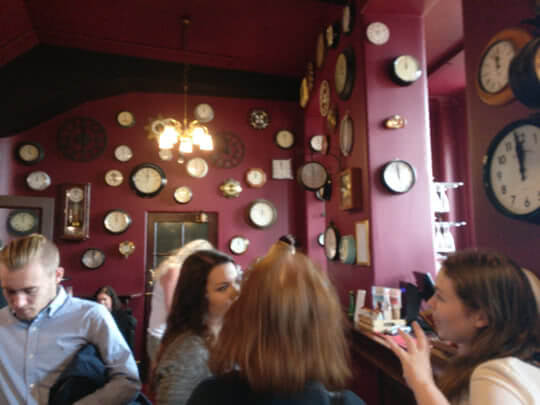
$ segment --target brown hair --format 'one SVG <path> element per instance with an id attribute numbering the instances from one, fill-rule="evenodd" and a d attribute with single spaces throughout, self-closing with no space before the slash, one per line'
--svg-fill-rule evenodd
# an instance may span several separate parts
<path id="1" fill-rule="evenodd" d="M 10 271 L 15 271 L 24 267 L 34 261 L 38 261 L 42 266 L 48 275 L 52 275 L 59 266 L 59 251 L 55 244 L 50 241 L 44 236 L 40 234 L 32 234 L 25 237 L 13 240 L 0 252 L 0 262 Z"/>
<path id="2" fill-rule="evenodd" d="M 238 368 L 241 376 L 246 379 L 255 392 L 298 393 L 308 381 L 319 381 L 329 389 L 339 389 L 344 387 L 350 374 L 348 348 L 344 333 L 344 315 L 334 288 L 324 273 L 317 269 L 308 257 L 300 253 L 295 254 L 292 246 L 278 242 L 263 259 L 257 262 L 248 273 L 239 298 L 231 307 L 225 316 L 224 323 L 216 345 L 210 349 L 210 368 L 217 376 Z"/>
<path id="3" fill-rule="evenodd" d="M 467 250 L 450 256 L 443 264 L 443 272 L 451 281 L 457 295 L 467 309 L 483 311 L 488 321 L 487 326 L 478 330 L 466 355 L 456 356 L 439 380 L 439 386 L 449 399 L 456 399 L 467 391 L 471 375 L 477 365 L 488 360 L 512 356 L 529 362 L 540 349 L 540 318 L 535 298 L 529 281 L 523 270 L 511 260 L 497 253 L 484 251 Z"/>
<path id="4" fill-rule="evenodd" d="M 97 290 L 93 296 L 94 301 L 98 301 L 98 296 L 103 293 L 107 295 L 111 298 L 112 304 L 111 312 L 118 311 L 122 309 L 122 303 L 115 290 L 111 286 L 107 285 L 102 287 L 101 287 Z"/>

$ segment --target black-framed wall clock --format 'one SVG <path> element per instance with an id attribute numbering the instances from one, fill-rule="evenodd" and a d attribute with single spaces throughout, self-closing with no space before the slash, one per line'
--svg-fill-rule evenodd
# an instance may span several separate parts
<path id="1" fill-rule="evenodd" d="M 503 30 L 491 37 L 481 54 L 475 82 L 477 92 L 480 99 L 486 104 L 496 106 L 503 105 L 513 100 L 514 96 L 509 81 L 509 72 L 512 61 L 518 53 L 532 38 L 531 34 L 521 28 L 512 27 Z"/>
<path id="2" fill-rule="evenodd" d="M 416 181 L 416 171 L 412 165 L 412 164 L 404 160 L 398 159 L 394 159 L 383 166 L 381 173 L 381 179 L 384 186 L 390 191 L 397 194 L 405 193 L 411 190 Z"/>
<path id="3" fill-rule="evenodd" d="M 167 183 L 167 178 L 165 173 L 161 167 L 151 163 L 143 163 L 136 166 L 131 172 L 129 181 L 131 187 L 139 197 L 148 198 L 154 197 L 161 192 Z"/>
<path id="4" fill-rule="evenodd" d="M 91 270 L 95 270 L 101 267 L 105 262 L 105 253 L 101 249 L 95 248 L 90 248 L 85 250 L 81 256 L 81 264 L 87 269 Z"/>
<path id="5" fill-rule="evenodd" d="M 343 50 L 339 55 L 336 61 L 334 79 L 336 93 L 342 100 L 346 100 L 350 98 L 354 86 L 355 74 L 355 58 L 353 49 L 350 47 Z"/>
<path id="6" fill-rule="evenodd" d="M 515 56 L 510 65 L 509 76 L 509 82 L 513 93 L 518 100 L 529 108 L 540 108 L 540 38 L 535 38 L 522 48 L 520 52 Z"/>
<path id="7" fill-rule="evenodd" d="M 278 131 L 277 131 L 275 135 L 275 142 L 278 147 L 285 150 L 291 149 L 295 144 L 295 134 L 291 131 L 286 129 L 282 129 Z"/>
<path id="8" fill-rule="evenodd" d="M 390 67 L 390 75 L 393 81 L 397 84 L 403 86 L 408 86 L 413 84 L 421 77 L 422 73 L 422 68 L 419 60 L 411 55 L 400 55 L 392 60 Z"/>
<path id="9" fill-rule="evenodd" d="M 39 143 L 35 142 L 21 142 L 17 144 L 15 154 L 16 159 L 21 163 L 25 165 L 33 165 L 39 162 L 43 159 L 45 154 L 43 147 Z"/>
<path id="10" fill-rule="evenodd" d="M 258 108 L 250 110 L 248 117 L 248 122 L 252 128 L 260 130 L 264 129 L 268 127 L 270 123 L 270 115 L 266 110 Z"/>
<path id="11" fill-rule="evenodd" d="M 297 177 L 300 184 L 306 189 L 312 191 L 316 191 L 325 185 L 330 177 L 326 168 L 319 162 L 312 161 L 304 163 L 298 170 Z"/>
<path id="12" fill-rule="evenodd" d="M 214 150 L 209 157 L 210 161 L 214 167 L 221 168 L 233 168 L 239 165 L 243 160 L 245 152 L 245 145 L 241 138 L 237 135 L 231 132 L 222 132 L 214 136 Z"/>
<path id="13" fill-rule="evenodd" d="M 64 157 L 71 160 L 83 162 L 90 161 L 100 156 L 103 152 L 107 144 L 107 137 L 105 129 L 99 122 L 94 119 L 87 117 L 73 117 L 68 119 L 62 124 L 58 130 L 56 139 L 58 148 Z"/>
<path id="14" fill-rule="evenodd" d="M 40 223 L 39 215 L 35 210 L 29 209 L 15 209 L 8 214 L 7 221 L 7 229 L 9 233 L 15 236 L 25 236 L 39 231 Z"/>
<path id="15" fill-rule="evenodd" d="M 491 142 L 484 158 L 483 177 L 486 193 L 490 201 L 500 213 L 511 218 L 533 223 L 540 224 L 540 157 L 540 116 L 536 116 L 512 122 L 497 133 Z"/>

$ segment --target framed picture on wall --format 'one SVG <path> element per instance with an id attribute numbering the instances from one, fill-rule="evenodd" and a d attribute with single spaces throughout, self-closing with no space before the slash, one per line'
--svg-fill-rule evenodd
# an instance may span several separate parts
<path id="1" fill-rule="evenodd" d="M 357 255 L 356 262 L 359 265 L 370 266 L 370 257 L 369 234 L 369 220 L 367 219 L 362 221 L 355 223 L 355 228 L 356 250 Z"/>

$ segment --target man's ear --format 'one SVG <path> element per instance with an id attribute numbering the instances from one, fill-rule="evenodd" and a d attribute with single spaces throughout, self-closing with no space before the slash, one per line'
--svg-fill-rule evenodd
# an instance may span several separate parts
<path id="1" fill-rule="evenodd" d="M 62 267 L 58 267 L 55 271 L 55 278 L 56 284 L 58 284 L 62 281 L 64 274 L 64 268 Z"/>
<path id="2" fill-rule="evenodd" d="M 478 310 L 474 315 L 475 320 L 474 321 L 474 325 L 479 329 L 486 327 L 489 324 L 489 320 L 487 315 L 484 310 Z"/>

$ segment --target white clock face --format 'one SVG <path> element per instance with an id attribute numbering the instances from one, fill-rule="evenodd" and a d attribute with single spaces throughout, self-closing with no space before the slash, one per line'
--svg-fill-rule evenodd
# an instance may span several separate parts
<path id="1" fill-rule="evenodd" d="M 346 57 L 344 53 L 340 53 L 337 59 L 335 71 L 335 88 L 337 93 L 339 94 L 343 92 L 345 87 L 347 75 L 347 61 Z"/>
<path id="2" fill-rule="evenodd" d="M 112 233 L 117 234 L 121 233 L 127 230 L 131 223 L 131 217 L 126 212 L 119 210 L 114 210 L 107 213 L 104 219 L 104 225 L 106 230 Z"/>
<path id="3" fill-rule="evenodd" d="M 158 191 L 162 185 L 162 178 L 160 174 L 156 169 L 149 167 L 143 167 L 137 171 L 133 177 L 133 182 L 137 190 L 145 194 L 150 194 L 154 193 Z"/>
<path id="4" fill-rule="evenodd" d="M 230 250 L 235 254 L 242 254 L 246 252 L 248 248 L 249 242 L 249 240 L 245 238 L 240 236 L 236 236 L 231 239 L 229 246 Z"/>
<path id="5" fill-rule="evenodd" d="M 489 93 L 494 94 L 499 92 L 507 86 L 509 81 L 509 70 L 510 64 L 516 53 L 515 45 L 509 40 L 496 41 L 493 45 L 492 44 L 482 58 L 479 75 L 479 81 L 483 90 Z"/>
<path id="6" fill-rule="evenodd" d="M 24 212 L 19 212 L 14 215 L 10 217 L 9 223 L 11 228 L 18 232 L 22 233 L 26 233 L 33 229 L 36 225 L 36 217 L 30 213 L 22 211 Z"/>
<path id="7" fill-rule="evenodd" d="M 130 127 L 134 125 L 135 121 L 134 117 L 132 113 L 128 111 L 122 111 L 117 114 L 117 121 L 120 126 L 125 127 Z"/>
<path id="8" fill-rule="evenodd" d="M 127 162 L 128 161 L 133 157 L 133 153 L 130 147 L 126 145 L 120 145 L 115 148 L 114 153 L 115 158 L 119 161 L 123 162 Z"/>
<path id="9" fill-rule="evenodd" d="M 398 193 L 402 193 L 407 191 L 411 188 L 415 181 L 415 173 L 411 166 L 403 161 L 397 160 L 387 164 L 383 170 L 383 179 L 386 186 L 392 191 Z"/>
<path id="10" fill-rule="evenodd" d="M 287 130 L 281 130 L 277 132 L 276 137 L 276 142 L 278 146 L 284 149 L 290 149 L 294 144 L 294 134 L 291 132 Z"/>
<path id="11" fill-rule="evenodd" d="M 417 59 L 409 55 L 402 55 L 395 60 L 394 67 L 395 72 L 398 77 L 402 80 L 408 83 L 411 83 L 417 80 L 421 76 L 421 71 L 419 63 Z"/>
<path id="12" fill-rule="evenodd" d="M 337 235 L 335 231 L 332 227 L 328 227 L 325 232 L 324 235 L 324 243 L 325 253 L 328 259 L 333 259 L 336 257 L 337 251 L 337 243 L 338 245 Z"/>
<path id="13" fill-rule="evenodd" d="M 209 104 L 203 103 L 196 106 L 194 111 L 194 115 L 197 120 L 202 123 L 206 123 L 211 121 L 214 117 L 214 110 Z"/>
<path id="14" fill-rule="evenodd" d="M 107 171 L 105 175 L 105 181 L 107 185 L 111 186 L 116 187 L 122 184 L 123 180 L 123 176 L 121 172 L 119 170 L 113 169 L 108 171 Z"/>
<path id="15" fill-rule="evenodd" d="M 526 124 L 515 128 L 500 140 L 493 152 L 489 168 L 489 175 L 492 191 L 497 201 L 509 212 L 518 215 L 524 215 L 529 214 L 540 208 L 540 128 L 534 125 Z"/>
<path id="16" fill-rule="evenodd" d="M 249 185 L 253 187 L 260 187 L 265 184 L 266 180 L 266 175 L 262 169 L 251 169 L 247 172 L 246 176 L 246 180 Z"/>
<path id="17" fill-rule="evenodd" d="M 176 189 L 174 193 L 174 198 L 176 202 L 183 204 L 188 203 L 192 198 L 192 192 L 190 188 L 186 186 L 181 186 Z"/>
<path id="18" fill-rule="evenodd" d="M 252 223 L 256 226 L 260 228 L 265 228 L 271 225 L 275 222 L 276 218 L 276 211 L 272 204 L 268 201 L 258 201 L 251 205 L 249 212 L 249 217 Z"/>
<path id="19" fill-rule="evenodd" d="M 188 161 L 186 165 L 186 169 L 189 175 L 196 178 L 202 178 L 206 176 L 208 172 L 208 165 L 206 161 L 202 158 L 193 158 Z"/>
<path id="20" fill-rule="evenodd" d="M 67 191 L 67 196 L 69 200 L 75 203 L 79 203 L 83 200 L 84 194 L 83 190 L 79 187 L 73 187 L 68 190 Z"/>
<path id="21" fill-rule="evenodd" d="M 348 156 L 351 152 L 353 147 L 354 133 L 353 126 L 353 122 L 349 114 L 346 114 L 342 119 L 340 126 L 339 132 L 340 150 L 344 156 Z"/>
<path id="22" fill-rule="evenodd" d="M 310 190 L 315 191 L 323 186 L 327 182 L 328 178 L 328 172 L 324 166 L 317 162 L 308 162 L 300 168 L 300 174 L 299 178 L 303 186 Z"/>
<path id="23" fill-rule="evenodd" d="M 96 269 L 103 265 L 105 260 L 105 254 L 99 249 L 92 248 L 85 251 L 81 259 L 82 263 L 86 268 L 91 269 Z"/>
<path id="24" fill-rule="evenodd" d="M 384 23 L 380 22 L 374 22 L 369 24 L 366 30 L 366 34 L 368 39 L 372 44 L 377 45 L 382 45 L 389 41 L 390 35 L 390 31 L 388 27 Z"/>
<path id="25" fill-rule="evenodd" d="M 25 144 L 18 150 L 19 156 L 23 161 L 27 162 L 31 162 L 39 158 L 39 151 L 38 147 L 32 144 Z"/>
<path id="26" fill-rule="evenodd" d="M 51 185 L 51 181 L 50 176 L 46 173 L 42 171 L 34 171 L 29 174 L 26 178 L 27 185 L 33 190 L 38 191 L 42 191 L 46 189 Z"/>

